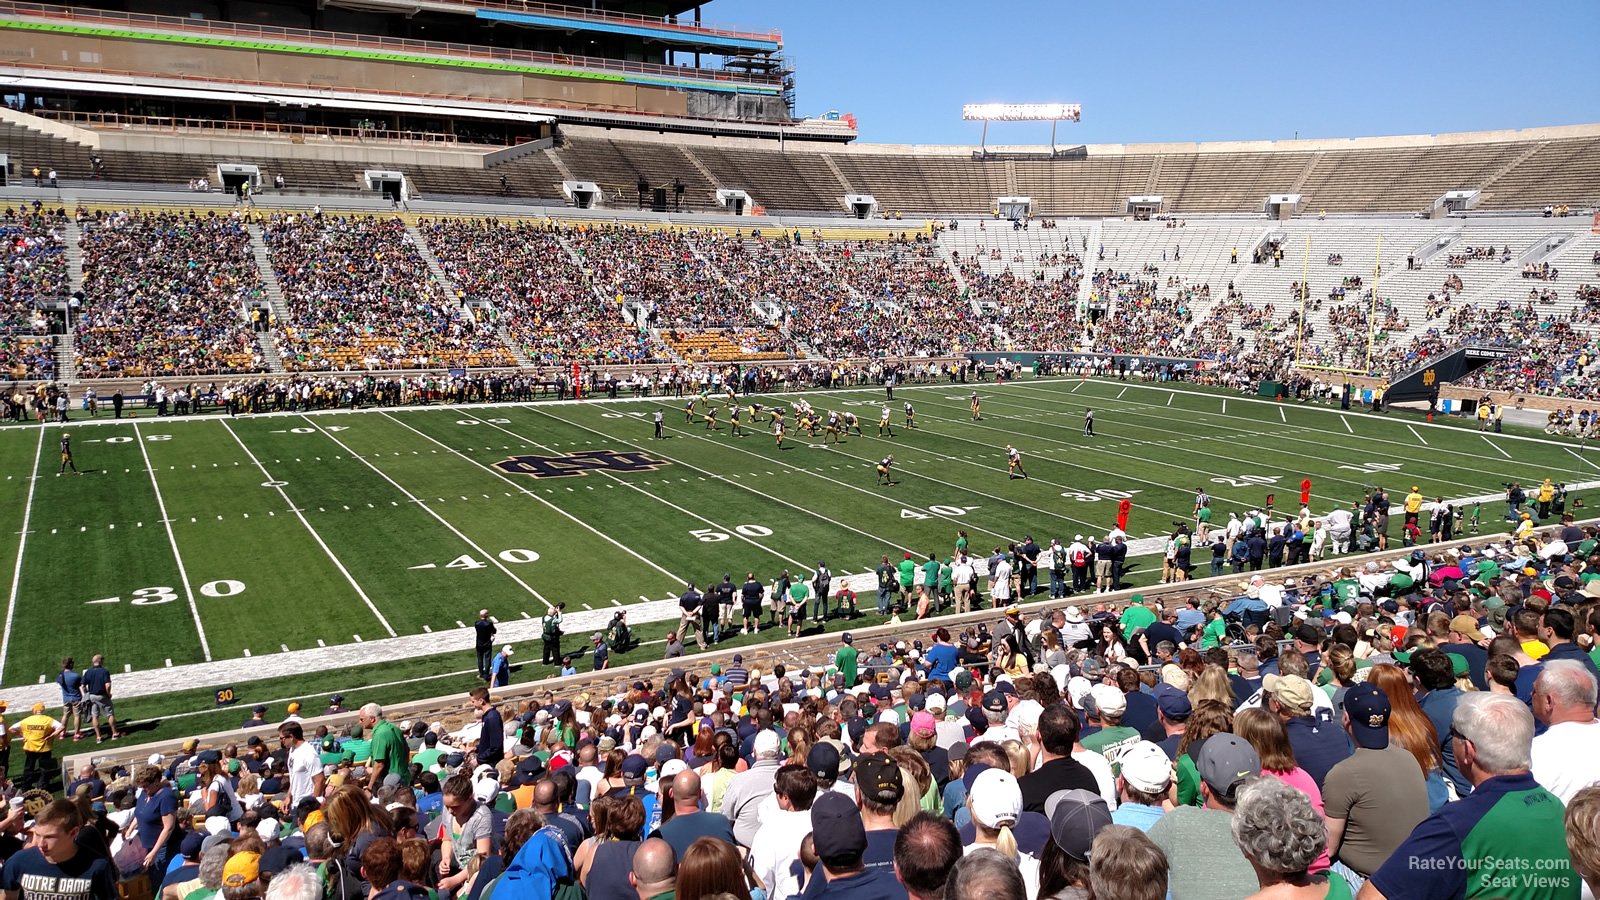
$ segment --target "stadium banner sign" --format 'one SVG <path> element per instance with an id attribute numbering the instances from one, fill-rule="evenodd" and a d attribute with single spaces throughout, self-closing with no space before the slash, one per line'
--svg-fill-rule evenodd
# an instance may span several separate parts
<path id="1" fill-rule="evenodd" d="M 963 105 L 963 119 L 971 121 L 1081 121 L 1081 105 L 1073 103 L 981 103 Z"/>

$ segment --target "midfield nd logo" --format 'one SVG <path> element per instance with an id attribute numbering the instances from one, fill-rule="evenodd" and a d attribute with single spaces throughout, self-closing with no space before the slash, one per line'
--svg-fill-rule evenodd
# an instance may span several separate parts
<path id="1" fill-rule="evenodd" d="M 652 458 L 640 451 L 616 451 L 603 449 L 587 451 L 561 456 L 515 456 L 497 463 L 495 467 L 507 473 L 543 478 L 585 475 L 592 470 L 622 473 L 650 471 L 670 463 Z"/>

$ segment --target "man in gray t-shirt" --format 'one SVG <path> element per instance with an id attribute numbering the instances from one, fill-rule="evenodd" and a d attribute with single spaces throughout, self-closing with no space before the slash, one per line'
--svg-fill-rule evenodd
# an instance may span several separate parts
<path id="1" fill-rule="evenodd" d="M 496 846 L 493 811 L 490 805 L 475 801 L 472 778 L 459 773 L 447 779 L 442 787 L 442 801 L 445 811 L 441 819 L 442 825 L 441 868 L 450 870 L 439 882 L 439 891 L 453 893 L 468 881 L 468 868 L 475 855 L 486 860 L 496 852 Z"/>
<path id="2" fill-rule="evenodd" d="M 1422 768 L 1409 751 L 1390 741 L 1388 723 L 1391 710 L 1387 695 L 1370 683 L 1351 686 L 1344 696 L 1344 725 L 1356 744 L 1355 754 L 1331 768 L 1322 789 L 1329 838 L 1328 855 L 1360 877 L 1368 877 L 1382 865 L 1430 813 L 1427 788 Z"/>

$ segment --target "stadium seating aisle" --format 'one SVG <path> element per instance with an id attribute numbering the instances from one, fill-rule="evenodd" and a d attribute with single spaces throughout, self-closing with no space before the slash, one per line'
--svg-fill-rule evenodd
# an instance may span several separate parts
<path id="1" fill-rule="evenodd" d="M 511 365 L 513 360 L 507 348 L 501 345 L 492 324 L 478 321 L 461 300 L 433 279 L 400 219 L 360 216 L 275 214 L 264 225 L 265 240 L 291 314 L 275 333 L 276 347 L 287 369 L 297 371 L 324 369 L 338 370 Z"/>

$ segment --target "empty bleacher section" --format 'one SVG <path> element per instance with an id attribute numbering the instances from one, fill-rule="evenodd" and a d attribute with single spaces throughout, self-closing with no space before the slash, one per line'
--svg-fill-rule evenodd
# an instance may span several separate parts
<path id="1" fill-rule="evenodd" d="M 1152 156 L 1091 156 L 1083 159 L 1043 160 L 1019 160 L 1015 162 L 1018 194 L 1033 198 L 1035 211 L 1041 215 L 1122 215 L 1129 196 L 1143 194 L 1154 160 Z"/>
<path id="2" fill-rule="evenodd" d="M 511 222 L 465 219 L 424 221 L 419 227 L 447 276 L 468 300 L 490 303 L 492 319 L 536 365 L 555 364 L 575 360 L 593 363 L 650 362 L 658 357 L 646 332 L 623 320 L 619 304 L 609 295 L 598 295 L 564 243 L 562 227 L 549 223 Z"/>
<path id="3" fill-rule="evenodd" d="M 348 370 L 510 365 L 514 360 L 496 336 L 493 324 L 478 321 L 462 302 L 430 277 L 425 261 L 398 218 L 290 214 L 272 216 L 263 229 L 272 264 L 287 301 L 291 319 L 276 330 L 276 346 L 286 368 L 293 370 Z"/>
<path id="4" fill-rule="evenodd" d="M 1319 160 L 1300 191 L 1307 209 L 1335 212 L 1386 211 L 1417 211 L 1425 208 L 1446 190 L 1478 188 L 1525 147 L 1510 142 L 1476 145 L 1326 152 Z"/>
<path id="5" fill-rule="evenodd" d="M 744 190 L 769 211 L 810 211 L 842 209 L 841 200 L 848 191 L 833 174 L 820 154 L 805 152 L 769 152 L 696 146 L 692 151 L 716 177 L 722 187 Z"/>
<path id="6" fill-rule="evenodd" d="M 1531 155 L 1512 166 L 1489 186 L 1482 205 L 1496 209 L 1528 209 L 1554 204 L 1569 204 L 1575 207 L 1600 205 L 1600 137 L 1546 141 Z"/>
<path id="7" fill-rule="evenodd" d="M 617 140 L 601 137 L 574 136 L 567 139 L 559 155 L 577 180 L 594 182 L 604 190 L 606 204 L 620 208 L 636 208 L 639 204 L 639 182 L 647 182 L 651 189 L 666 188 L 668 209 L 674 208 L 673 185 L 681 181 L 685 188 L 683 203 L 685 210 L 708 210 L 715 207 L 715 186 L 682 154 L 674 143 Z"/>
<path id="8" fill-rule="evenodd" d="M 240 217 L 214 214 L 137 213 L 98 214 L 81 222 L 85 301 L 74 322 L 79 377 L 144 377 L 164 375 L 211 375 L 258 371 L 263 368 L 246 314 L 246 303 L 260 298 L 264 287 L 250 247 L 250 237 Z"/>
<path id="9" fill-rule="evenodd" d="M 997 197 L 1010 194 L 1006 174 L 1006 164 L 1000 160 L 974 161 L 964 150 L 961 154 L 923 155 L 891 149 L 887 152 L 841 152 L 832 154 L 834 161 L 850 185 L 858 192 L 874 196 L 885 214 L 921 212 L 979 214 L 990 212 Z M 831 207 L 838 208 L 838 200 Z"/>
<path id="10" fill-rule="evenodd" d="M 1163 157 L 1151 191 L 1136 190 L 1131 193 L 1151 193 L 1167 198 L 1166 208 L 1177 214 L 1259 211 L 1266 194 L 1289 192 L 1313 157 L 1310 153 L 1284 152 L 1241 152 L 1237 153 L 1194 153 L 1172 154 Z"/>
<path id="11" fill-rule="evenodd" d="M 1581 209 L 1600 203 L 1600 126 L 1569 126 L 1514 132 L 1275 142 L 1097 145 L 1052 158 L 1039 147 L 979 160 L 970 148 L 856 144 L 643 132 L 576 124 L 561 126 L 558 147 L 504 160 L 466 145 L 435 148 L 372 134 L 355 143 L 295 143 L 288 135 L 263 133 L 248 140 L 204 140 L 196 153 L 186 149 L 195 142 L 175 133 L 165 146 L 144 131 L 131 138 L 122 128 L 42 130 L 50 122 L 10 110 L 0 120 L 0 151 L 9 154 L 15 175 L 53 167 L 66 182 L 90 178 L 90 154 L 101 156 L 107 180 L 178 185 L 214 171 L 217 162 L 255 163 L 268 178 L 281 172 L 292 190 L 352 191 L 363 168 L 403 169 L 421 196 L 510 196 L 559 199 L 563 180 L 594 181 L 603 187 L 606 206 L 630 210 L 639 204 L 638 183 L 667 189 L 667 206 L 677 209 L 673 185 L 682 182 L 684 210 L 715 211 L 718 187 L 742 189 L 771 211 L 844 214 L 840 199 L 847 191 L 874 195 L 883 214 L 983 215 L 1000 196 L 1031 196 L 1035 216 L 1122 216 L 1129 196 L 1159 194 L 1169 214 L 1260 213 L 1267 194 L 1299 193 L 1304 213 L 1423 213 L 1447 190 L 1480 190 L 1482 210 L 1530 210 L 1558 204 Z"/>

